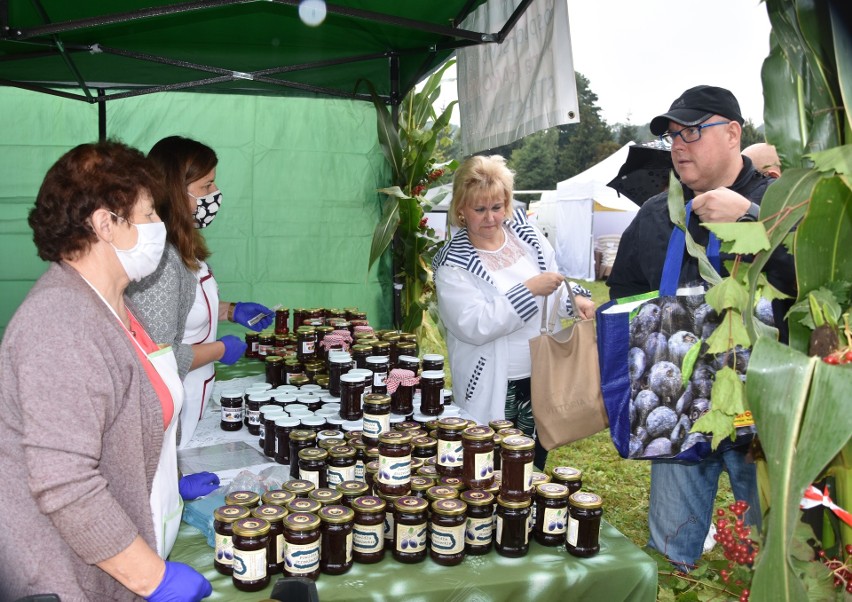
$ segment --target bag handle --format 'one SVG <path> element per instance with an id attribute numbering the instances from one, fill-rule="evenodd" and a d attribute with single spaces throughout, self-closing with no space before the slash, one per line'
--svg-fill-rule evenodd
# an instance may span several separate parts
<path id="1" fill-rule="evenodd" d="M 543 334 L 552 334 L 555 327 L 558 316 L 559 303 L 554 304 L 549 316 L 548 315 L 548 299 L 550 295 L 544 296 L 542 312 L 540 332 Z M 575 295 L 567 278 L 565 278 L 557 288 L 555 292 L 564 286 L 567 290 L 571 302 L 572 308 L 576 308 L 575 299 Z M 581 318 L 575 313 L 575 319 L 579 320 Z"/>
<path id="2" fill-rule="evenodd" d="M 685 231 L 675 226 L 671 234 L 668 246 L 659 289 L 660 296 L 675 296 L 678 288 L 686 243 Z M 717 271 L 721 271 L 720 250 L 720 242 L 714 233 L 710 232 L 707 248 L 707 256 L 711 263 Z M 686 224 L 688 228 L 691 215 L 692 201 L 690 200 L 686 205 Z"/>

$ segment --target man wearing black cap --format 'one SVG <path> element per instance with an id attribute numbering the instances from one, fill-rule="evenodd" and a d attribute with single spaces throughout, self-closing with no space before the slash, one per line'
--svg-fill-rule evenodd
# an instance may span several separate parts
<path id="1" fill-rule="evenodd" d="M 737 99 L 727 89 L 702 85 L 687 90 L 673 102 L 669 110 L 651 121 L 651 132 L 670 144 L 673 165 L 682 186 L 685 201 L 692 200 L 693 215 L 688 225 L 689 232 L 700 245 L 707 246 L 709 231 L 700 222 L 754 221 L 758 218 L 759 206 L 768 185 L 775 180 L 757 172 L 749 158 L 739 154 L 743 120 Z M 652 461 L 649 512 L 650 544 L 685 571 L 693 567 L 700 556 L 712 519 L 713 506 L 722 469 L 728 472 L 735 498 L 750 503 L 746 519 L 749 524 L 759 524 L 760 516 L 754 464 L 745 460 L 752 435 L 744 435 L 733 442 L 728 438 L 709 456 L 697 463 L 661 460 Z M 622 236 L 617 255 L 608 282 L 611 298 L 626 297 L 659 289 L 669 239 L 674 226 L 669 217 L 667 193 L 661 193 L 646 201 Z M 772 284 L 795 298 L 795 275 L 792 257 L 782 247 L 767 263 L 766 274 Z M 693 285 L 701 281 L 697 260 L 685 253 L 679 285 Z"/>

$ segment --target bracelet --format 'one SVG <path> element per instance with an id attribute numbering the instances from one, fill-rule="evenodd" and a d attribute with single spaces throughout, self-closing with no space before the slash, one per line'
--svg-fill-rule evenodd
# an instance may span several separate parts
<path id="1" fill-rule="evenodd" d="M 234 314 L 237 303 L 231 302 L 228 307 L 227 316 L 227 320 L 231 322 L 234 322 Z"/>

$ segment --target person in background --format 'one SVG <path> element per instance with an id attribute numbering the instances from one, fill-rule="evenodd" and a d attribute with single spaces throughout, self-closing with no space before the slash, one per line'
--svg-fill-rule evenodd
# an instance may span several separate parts
<path id="1" fill-rule="evenodd" d="M 156 208 L 166 225 L 168 244 L 162 260 L 154 273 L 129 287 L 128 294 L 145 322 L 151 326 L 154 340 L 174 347 L 180 375 L 184 382 L 185 402 L 180 417 L 181 424 L 180 447 L 185 446 L 191 439 L 211 394 L 215 377 L 214 361 L 232 365 L 244 355 L 246 345 L 238 336 L 227 335 L 217 339 L 217 321 L 226 319 L 256 331 L 265 329 L 273 322 L 273 312 L 264 305 L 248 302 L 230 303 L 219 300 L 218 285 L 206 260 L 211 254 L 200 231 L 211 224 L 222 204 L 222 194 L 215 183 L 218 158 L 211 148 L 194 140 L 173 135 L 157 142 L 147 156 L 164 173 L 166 192 L 155 199 Z M 249 320 L 259 315 L 263 317 L 255 324 L 249 324 Z"/>
<path id="2" fill-rule="evenodd" d="M 759 205 L 767 188 L 774 180 L 762 175 L 740 151 L 743 118 L 736 97 L 727 89 L 702 85 L 687 90 L 673 102 L 669 110 L 651 121 L 651 132 L 670 144 L 673 164 L 681 183 L 685 201 L 692 200 L 693 215 L 688 225 L 689 231 L 699 244 L 707 246 L 708 230 L 699 225 L 703 222 L 755 221 L 758 217 Z M 690 570 L 701 555 L 712 517 L 713 506 L 722 470 L 727 470 L 734 496 L 750 505 L 746 518 L 747 524 L 760 525 L 760 516 L 755 467 L 746 457 L 753 435 L 741 435 L 734 441 L 727 439 L 709 456 L 695 463 L 666 460 L 652 460 L 649 508 L 650 546 L 661 552 L 682 570 Z M 661 193 L 645 202 L 624 234 L 607 284 L 612 298 L 626 297 L 659 289 L 669 239 L 674 226 L 669 218 L 667 193 Z M 780 247 L 767 264 L 766 273 L 771 283 L 783 292 L 796 296 L 795 270 L 792 257 Z M 697 260 L 686 254 L 680 276 L 682 287 L 700 282 Z M 776 322 L 780 322 L 784 314 L 775 312 Z"/>
<path id="3" fill-rule="evenodd" d="M 763 175 L 778 179 L 781 175 L 781 163 L 775 147 L 767 143 L 755 143 L 745 148 L 742 152 L 743 155 L 749 157 L 757 170 Z"/>
<path id="4" fill-rule="evenodd" d="M 0 532 L 0 600 L 12 600 L 28 595 L 54 594 L 63 600 L 136 600 L 140 596 L 154 602 L 202 600 L 213 592 L 209 581 L 188 565 L 164 561 L 158 551 L 172 545 L 163 538 L 176 531 L 181 517 L 174 427 L 184 394 L 172 352 L 156 345 L 123 294 L 127 286 L 156 270 L 167 237 L 151 200 L 159 185 L 159 173 L 140 152 L 115 141 L 80 145 L 65 154 L 48 170 L 28 219 L 39 258 L 51 262 L 12 317 L 0 347 L 0 497 L 12 506 Z M 177 523 L 166 520 L 177 510 Z"/>
<path id="5" fill-rule="evenodd" d="M 503 156 L 472 156 L 457 169 L 453 181 L 453 195 L 449 212 L 449 222 L 460 229 L 435 257 L 432 263 L 440 317 L 445 327 L 454 400 L 479 422 L 507 418 L 528 435 L 536 436 L 530 398 L 531 365 L 529 340 L 539 334 L 543 297 L 550 296 L 551 305 L 558 302 L 563 316 L 571 316 L 575 310 L 583 318 L 593 317 L 595 307 L 588 290 L 572 284 L 578 306 L 571 309 L 567 294 L 562 298 L 554 294 L 566 278 L 557 271 L 554 251 L 543 235 L 526 221 L 525 211 L 520 209 L 511 214 L 514 174 L 507 167 Z M 547 454 L 536 439 L 535 465 L 543 470 Z"/>

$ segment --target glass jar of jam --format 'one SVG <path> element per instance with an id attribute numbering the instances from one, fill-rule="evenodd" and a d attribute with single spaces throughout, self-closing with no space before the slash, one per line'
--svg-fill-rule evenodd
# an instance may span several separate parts
<path id="1" fill-rule="evenodd" d="M 501 470 L 501 458 L 502 440 L 503 436 L 498 432 L 495 432 L 493 439 L 494 447 L 494 471 L 497 472 Z"/>
<path id="2" fill-rule="evenodd" d="M 308 498 L 319 502 L 323 507 L 333 505 L 337 505 L 342 504 L 342 494 L 335 488 L 326 487 L 328 488 L 318 488 L 308 494 Z"/>
<path id="3" fill-rule="evenodd" d="M 432 502 L 430 520 L 430 557 L 437 563 L 443 566 L 454 566 L 459 564 L 463 561 L 465 554 L 465 528 L 467 504 L 459 499 L 443 499 Z"/>
<path id="4" fill-rule="evenodd" d="M 405 420 L 394 425 L 393 430 L 404 432 L 409 432 L 413 431 L 420 430 L 420 425 L 416 421 L 410 420 Z"/>
<path id="5" fill-rule="evenodd" d="M 592 557 L 600 551 L 599 536 L 602 513 L 602 499 L 594 493 L 579 491 L 569 496 L 569 515 L 566 534 L 566 548 L 569 553 L 578 557 Z"/>
<path id="6" fill-rule="evenodd" d="M 336 485 L 336 489 L 340 492 L 342 496 L 341 503 L 346 506 L 351 508 L 354 500 L 359 497 L 364 496 L 369 494 L 369 488 L 363 481 L 353 480 L 346 480 Z"/>
<path id="7" fill-rule="evenodd" d="M 504 428 L 497 432 L 501 434 L 504 439 L 507 437 L 513 436 L 526 435 L 521 429 L 511 427 L 509 428 Z"/>
<path id="8" fill-rule="evenodd" d="M 557 466 L 552 469 L 551 474 L 551 482 L 562 484 L 568 488 L 569 496 L 578 491 L 582 488 L 582 471 L 574 467 L 562 466 Z"/>
<path id="9" fill-rule="evenodd" d="M 270 331 L 263 331 L 259 333 L 258 344 L 258 359 L 264 360 L 266 356 L 272 354 L 275 345 L 274 332 Z"/>
<path id="10" fill-rule="evenodd" d="M 339 484 L 345 481 L 351 481 L 355 479 L 356 452 L 355 448 L 347 445 L 338 445 L 328 450 L 327 473 L 327 481 L 329 487 L 335 487 Z"/>
<path id="11" fill-rule="evenodd" d="M 283 357 L 276 355 L 268 354 L 265 358 L 265 370 L 266 382 L 270 383 L 273 388 L 277 387 L 283 384 L 282 379 L 284 361 Z"/>
<path id="12" fill-rule="evenodd" d="M 283 507 L 290 501 L 296 498 L 295 493 L 282 489 L 274 489 L 266 492 L 261 495 L 261 503 L 264 505 L 273 505 Z"/>
<path id="13" fill-rule="evenodd" d="M 275 461 L 280 464 L 290 464 L 290 434 L 299 424 L 299 420 L 285 415 L 280 415 L 275 418 L 274 422 L 275 428 L 274 428 L 276 444 L 275 447 Z"/>
<path id="14" fill-rule="evenodd" d="M 335 444 L 342 444 L 344 441 L 344 435 L 343 431 L 336 429 L 323 429 L 317 433 L 318 442 L 322 443 L 324 441 L 328 440 L 332 440 L 339 443 Z"/>
<path id="15" fill-rule="evenodd" d="M 246 350 L 244 356 L 249 359 L 259 359 L 259 333 L 255 332 L 246 332 L 244 338 L 246 345 Z"/>
<path id="16" fill-rule="evenodd" d="M 509 428 L 514 428 L 514 424 L 511 420 L 503 419 L 489 421 L 488 426 L 492 428 L 496 433 L 504 429 Z"/>
<path id="17" fill-rule="evenodd" d="M 504 500 L 511 501 L 529 500 L 532 492 L 532 482 L 534 447 L 534 442 L 532 438 L 521 435 L 516 435 L 503 438 L 501 445 L 501 482 L 500 495 Z"/>
<path id="18" fill-rule="evenodd" d="M 316 580 L 320 573 L 320 520 L 318 516 L 312 513 L 298 512 L 286 516 L 283 522 L 286 545 L 285 558 L 283 567 L 285 577 L 302 577 Z"/>
<path id="19" fill-rule="evenodd" d="M 494 459 L 494 450 L 493 437 L 495 433 L 490 427 L 484 426 L 467 427 L 462 433 L 463 453 L 463 481 L 468 489 L 487 489 L 493 483 Z"/>
<path id="20" fill-rule="evenodd" d="M 304 319 L 308 317 L 308 310 L 305 308 L 295 308 L 292 310 L 293 316 L 293 329 L 296 329 L 303 324 Z"/>
<path id="21" fill-rule="evenodd" d="M 389 431 L 380 435 L 379 448 L 379 469 L 375 485 L 379 491 L 388 495 L 403 495 L 409 492 L 411 472 L 411 436 L 407 433 L 396 431 Z"/>
<path id="22" fill-rule="evenodd" d="M 421 363 L 422 371 L 444 371 L 444 356 L 439 354 L 424 354 Z"/>
<path id="23" fill-rule="evenodd" d="M 366 452 L 367 447 L 362 438 L 358 438 L 354 439 L 350 439 L 348 444 L 356 450 L 355 475 L 355 480 L 365 482 L 365 466 L 368 459 Z"/>
<path id="24" fill-rule="evenodd" d="M 290 467 L 290 475 L 291 479 L 300 479 L 299 468 L 299 452 L 303 449 L 314 447 L 316 443 L 316 434 L 313 430 L 301 429 L 293 429 L 289 435 Z"/>
<path id="25" fill-rule="evenodd" d="M 412 372 L 414 376 L 417 376 L 420 370 L 420 363 L 418 358 L 414 355 L 407 355 L 403 354 L 401 355 L 397 355 L 394 367 L 399 369 L 408 370 Z M 394 357 L 393 352 L 395 344 L 391 343 L 391 355 L 390 360 L 391 364 L 394 364 Z"/>
<path id="26" fill-rule="evenodd" d="M 293 357 L 285 360 L 282 367 L 282 380 L 284 384 L 298 386 L 298 378 L 306 377 L 303 365 L 298 359 Z"/>
<path id="27" fill-rule="evenodd" d="M 268 586 L 270 578 L 267 568 L 267 552 L 269 540 L 270 523 L 263 519 L 250 517 L 237 520 L 233 524 L 233 547 L 234 553 L 232 577 L 233 584 L 236 589 L 246 592 L 256 592 Z"/>
<path id="28" fill-rule="evenodd" d="M 353 366 L 353 362 L 350 354 L 341 352 L 331 352 L 328 357 L 329 393 L 334 397 L 340 397 L 340 377 L 349 371 Z"/>
<path id="29" fill-rule="evenodd" d="M 371 355 L 366 358 L 366 368 L 373 372 L 372 393 L 387 394 L 387 387 L 386 382 L 389 370 L 389 357 L 380 355 Z"/>
<path id="30" fill-rule="evenodd" d="M 423 466 L 417 469 L 416 474 L 420 476 L 424 476 L 432 478 L 437 482 L 437 480 L 439 477 L 436 466 L 435 464 L 431 464 L 427 461 Z"/>
<path id="31" fill-rule="evenodd" d="M 389 373 L 388 380 L 391 384 L 388 388 L 391 398 L 391 410 L 393 414 L 401 416 L 409 416 L 414 413 L 413 398 L 414 387 L 417 382 L 414 371 L 397 368 L 392 368 Z"/>
<path id="32" fill-rule="evenodd" d="M 528 520 L 531 503 L 530 499 L 514 501 L 505 499 L 499 494 L 497 501 L 495 544 L 496 551 L 501 555 L 509 557 L 520 557 L 526 555 L 529 549 L 529 541 Z"/>
<path id="33" fill-rule="evenodd" d="M 251 510 L 251 515 L 255 518 L 263 519 L 269 522 L 270 526 L 267 548 L 267 574 L 271 575 L 280 573 L 282 569 L 284 550 L 283 527 L 283 518 L 289 513 L 285 508 L 275 505 L 261 505 Z"/>
<path id="34" fill-rule="evenodd" d="M 371 494 L 374 494 L 378 492 L 377 482 L 377 478 L 379 467 L 379 463 L 377 459 L 368 461 L 365 465 L 365 482 L 368 486 Z"/>
<path id="35" fill-rule="evenodd" d="M 311 430 L 317 434 L 327 426 L 325 417 L 310 414 L 299 416 L 300 428 L 306 430 Z"/>
<path id="36" fill-rule="evenodd" d="M 217 508 L 214 512 L 215 550 L 214 561 L 214 568 L 223 575 L 231 575 L 233 570 L 233 543 L 232 538 L 233 534 L 232 527 L 234 522 L 250 516 L 250 509 L 240 505 L 226 505 Z"/>
<path id="37" fill-rule="evenodd" d="M 276 335 L 285 335 L 289 334 L 289 315 L 290 313 L 289 308 L 278 308 L 275 312 L 275 323 L 274 330 Z"/>
<path id="38" fill-rule="evenodd" d="M 415 563 L 420 562 L 426 558 L 427 528 L 427 512 L 428 505 L 426 500 L 413 496 L 404 496 L 394 501 L 394 521 L 393 556 L 397 561 L 405 563 Z"/>
<path id="39" fill-rule="evenodd" d="M 229 389 L 222 392 L 220 398 L 221 411 L 220 426 L 221 430 L 228 431 L 235 431 L 240 430 L 243 426 L 243 395 L 240 390 Z"/>
<path id="40" fill-rule="evenodd" d="M 343 574 L 352 568 L 353 558 L 353 538 L 354 510 L 342 505 L 330 505 L 322 508 L 318 515 L 321 521 L 320 569 L 322 573 L 334 575 Z"/>
<path id="41" fill-rule="evenodd" d="M 425 496 L 430 505 L 434 502 L 441 499 L 455 499 L 459 498 L 460 493 L 458 489 L 449 486 L 437 484 L 426 489 Z"/>
<path id="42" fill-rule="evenodd" d="M 435 457 L 437 453 L 437 439 L 427 436 L 417 436 L 412 439 L 412 456 L 415 458 L 420 458 L 424 460 Z"/>
<path id="43" fill-rule="evenodd" d="M 366 444 L 374 446 L 378 444 L 380 435 L 390 430 L 391 397 L 386 394 L 372 393 L 364 396 L 363 401 L 363 429 L 362 438 Z"/>
<path id="44" fill-rule="evenodd" d="M 260 407 L 260 421 L 259 444 L 265 455 L 270 458 L 274 457 L 276 449 L 275 426 L 274 422 L 277 418 L 286 416 L 283 410 L 276 404 L 268 404 Z"/>
<path id="45" fill-rule="evenodd" d="M 285 508 L 291 513 L 308 513 L 317 514 L 322 507 L 322 503 L 317 500 L 307 497 L 297 497 L 285 505 Z"/>
<path id="46" fill-rule="evenodd" d="M 340 376 L 340 416 L 345 420 L 354 421 L 362 419 L 363 415 L 363 411 L 361 405 L 361 400 L 364 389 L 364 378 L 359 374 L 353 374 L 349 372 Z"/>
<path id="47" fill-rule="evenodd" d="M 264 405 L 270 405 L 272 398 L 271 394 L 265 392 L 261 393 L 251 393 L 248 397 L 246 417 L 248 429 L 249 433 L 254 436 L 259 436 L 260 432 L 260 407 Z"/>
<path id="48" fill-rule="evenodd" d="M 294 494 L 294 499 L 307 499 L 308 494 L 316 488 L 315 484 L 309 481 L 302 479 L 291 479 L 281 484 L 283 489 Z"/>
<path id="49" fill-rule="evenodd" d="M 353 558 L 355 562 L 366 564 L 379 562 L 384 558 L 385 540 L 384 530 L 385 526 L 385 518 L 386 502 L 378 497 L 366 495 L 356 498 L 352 503 L 352 508 L 354 512 L 353 541 Z"/>
<path id="50" fill-rule="evenodd" d="M 406 341 L 401 338 L 407 335 L 402 335 L 396 346 L 398 358 L 407 357 L 417 357 L 418 353 L 417 343 L 412 341 Z M 419 367 L 419 359 L 418 361 L 418 369 Z M 393 350 L 393 343 L 392 348 Z"/>
<path id="51" fill-rule="evenodd" d="M 310 481 L 316 488 L 324 488 L 328 486 L 327 477 L 327 466 L 328 452 L 322 448 L 313 447 L 303 449 L 298 452 L 299 462 L 299 479 Z"/>
<path id="52" fill-rule="evenodd" d="M 435 479 L 428 477 L 415 475 L 411 477 L 410 490 L 412 495 L 426 499 L 426 492 L 428 489 L 436 484 Z"/>
<path id="53" fill-rule="evenodd" d="M 465 553 L 472 555 L 480 555 L 488 553 L 492 548 L 494 519 L 494 506 L 495 498 L 492 493 L 482 490 L 467 490 L 460 493 L 460 499 L 467 504 L 465 536 Z"/>
<path id="54" fill-rule="evenodd" d="M 565 540 L 565 535 L 568 518 L 568 490 L 566 486 L 555 483 L 545 483 L 536 486 L 535 501 L 536 515 L 533 533 L 537 542 L 545 546 L 561 546 Z"/>
<path id="55" fill-rule="evenodd" d="M 367 359 L 372 353 L 372 348 L 370 345 L 360 344 L 354 344 L 351 348 L 351 354 L 356 367 L 360 369 L 368 369 Z"/>
<path id="56" fill-rule="evenodd" d="M 440 476 L 463 477 L 463 453 L 462 432 L 468 425 L 466 420 L 458 417 L 448 417 L 439 420 L 437 432 L 437 461 L 436 466 Z"/>
<path id="57" fill-rule="evenodd" d="M 427 416 L 436 416 L 441 414 L 444 410 L 442 395 L 444 384 L 444 372 L 432 370 L 428 371 L 424 370 L 420 375 L 421 403 L 420 412 Z"/>
<path id="58" fill-rule="evenodd" d="M 225 496 L 225 505 L 232 505 L 247 507 L 249 510 L 260 504 L 260 495 L 252 491 L 244 491 L 235 491 L 230 493 Z"/>
<path id="59" fill-rule="evenodd" d="M 302 362 L 313 360 L 316 358 L 317 335 L 315 327 L 309 326 L 300 326 L 297 330 L 297 355 L 301 363 Z"/>

